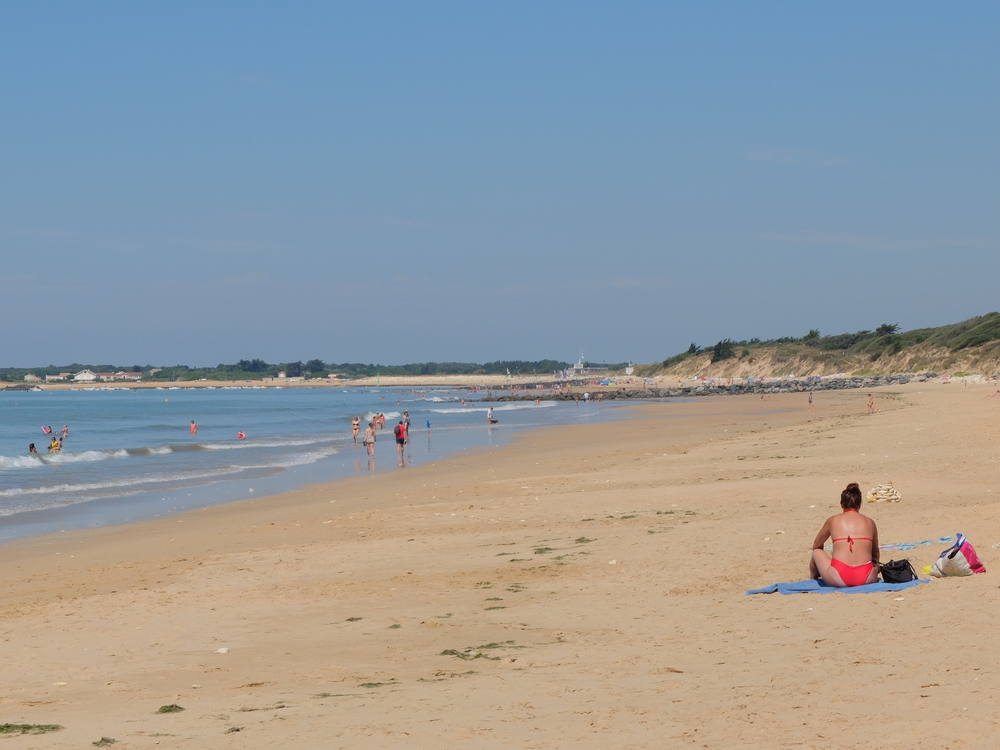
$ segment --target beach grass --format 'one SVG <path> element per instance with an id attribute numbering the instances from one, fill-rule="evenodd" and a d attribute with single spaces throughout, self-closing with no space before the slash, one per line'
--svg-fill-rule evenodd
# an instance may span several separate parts
<path id="1" fill-rule="evenodd" d="M 63 726 L 55 724 L 19 724 L 8 723 L 0 725 L 0 735 L 14 736 L 15 735 L 39 735 L 63 730 Z"/>

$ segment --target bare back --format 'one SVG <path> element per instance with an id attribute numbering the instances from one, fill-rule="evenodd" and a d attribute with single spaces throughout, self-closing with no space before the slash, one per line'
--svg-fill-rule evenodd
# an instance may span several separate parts
<path id="1" fill-rule="evenodd" d="M 878 539 L 876 523 L 870 518 L 862 515 L 858 512 L 850 511 L 829 517 L 817 537 L 814 548 L 821 548 L 828 537 L 833 540 L 833 558 L 850 565 L 859 565 L 878 559 Z"/>

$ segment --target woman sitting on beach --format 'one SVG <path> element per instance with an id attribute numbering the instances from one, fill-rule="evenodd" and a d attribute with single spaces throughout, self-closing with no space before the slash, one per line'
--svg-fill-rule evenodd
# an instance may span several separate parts
<path id="1" fill-rule="evenodd" d="M 850 483 L 841 494 L 842 513 L 827 519 L 814 541 L 810 566 L 810 577 L 821 578 L 829 585 L 837 587 L 851 587 L 877 582 L 879 573 L 876 564 L 879 558 L 878 534 L 875 522 L 859 512 L 862 500 L 861 492 L 857 483 Z M 831 536 L 833 543 L 833 558 L 824 551 L 824 544 Z"/>

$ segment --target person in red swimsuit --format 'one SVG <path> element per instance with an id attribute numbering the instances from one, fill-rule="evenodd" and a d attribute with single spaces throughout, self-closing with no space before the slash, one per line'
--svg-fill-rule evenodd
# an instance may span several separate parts
<path id="1" fill-rule="evenodd" d="M 862 501 L 861 491 L 857 483 L 850 483 L 841 494 L 842 513 L 827 519 L 814 541 L 810 566 L 810 577 L 821 578 L 829 585 L 839 587 L 860 586 L 878 581 L 878 569 L 879 551 L 877 527 L 874 521 L 858 512 Z M 833 556 L 828 555 L 824 549 L 825 542 L 831 538 L 833 543 Z"/>

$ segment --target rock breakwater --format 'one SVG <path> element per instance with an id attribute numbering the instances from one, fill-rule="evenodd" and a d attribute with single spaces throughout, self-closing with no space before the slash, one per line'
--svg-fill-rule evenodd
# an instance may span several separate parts
<path id="1" fill-rule="evenodd" d="M 917 375 L 886 375 L 870 377 L 784 379 L 768 381 L 741 381 L 726 383 L 706 381 L 693 386 L 665 387 L 622 387 L 618 389 L 597 386 L 581 381 L 571 382 L 573 391 L 551 394 L 529 393 L 492 396 L 482 400 L 501 402 L 505 401 L 546 400 L 567 401 L 576 400 L 589 386 L 601 391 L 605 400 L 623 400 L 752 394 L 775 394 L 816 391 L 858 389 L 868 389 L 905 384 L 912 381 L 924 382 L 937 376 L 937 373 L 924 373 Z"/>

